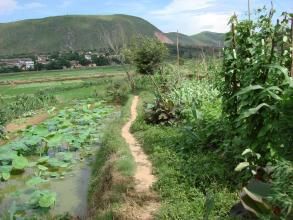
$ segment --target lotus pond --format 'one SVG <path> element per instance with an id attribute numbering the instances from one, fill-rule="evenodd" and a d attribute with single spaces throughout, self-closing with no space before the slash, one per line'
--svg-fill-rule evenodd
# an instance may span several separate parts
<path id="1" fill-rule="evenodd" d="M 51 216 L 62 215 L 66 213 L 75 216 L 86 216 L 86 211 L 87 193 L 91 170 L 90 165 L 94 155 L 99 146 L 99 140 L 103 126 L 113 109 L 102 102 L 96 102 L 92 100 L 78 101 L 73 106 L 64 109 L 47 121 L 39 125 L 30 127 L 22 133 L 20 138 L 16 139 L 5 145 L 0 147 L 0 219 L 31 219 L 40 216 Z"/>

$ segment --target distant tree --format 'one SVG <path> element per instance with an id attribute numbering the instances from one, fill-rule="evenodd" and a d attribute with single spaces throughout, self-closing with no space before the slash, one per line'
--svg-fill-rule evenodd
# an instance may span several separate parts
<path id="1" fill-rule="evenodd" d="M 67 67 L 68 68 L 70 67 L 70 63 L 69 61 L 64 59 L 65 58 L 59 58 L 56 60 L 54 60 L 50 62 L 46 65 L 46 69 L 51 70 L 63 69 L 63 67 Z"/>
<path id="2" fill-rule="evenodd" d="M 105 56 L 101 56 L 93 55 L 92 58 L 92 62 L 96 64 L 97 66 L 101 66 L 110 65 L 109 59 Z"/>
<path id="3" fill-rule="evenodd" d="M 160 66 L 166 56 L 168 52 L 167 48 L 164 44 L 157 40 L 152 38 L 139 38 L 134 44 L 131 49 L 132 57 L 134 63 L 136 67 L 138 72 L 142 74 L 154 74 L 155 72 Z"/>
<path id="4" fill-rule="evenodd" d="M 79 62 L 82 66 L 86 66 L 90 64 L 91 62 L 91 61 L 86 59 L 84 56 L 80 56 L 79 58 Z"/>
<path id="5" fill-rule="evenodd" d="M 36 62 L 34 66 L 34 70 L 39 71 L 45 69 L 45 65 L 41 63 L 37 62 Z"/>
<path id="6" fill-rule="evenodd" d="M 55 60 L 59 58 L 59 52 L 54 52 L 48 57 L 51 59 L 55 59 Z"/>

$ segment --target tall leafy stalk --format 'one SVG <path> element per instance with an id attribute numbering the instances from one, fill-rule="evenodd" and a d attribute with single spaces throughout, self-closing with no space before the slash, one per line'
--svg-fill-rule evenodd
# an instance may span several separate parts
<path id="1" fill-rule="evenodd" d="M 279 147 L 284 143 L 276 143 L 274 139 L 276 131 L 274 125 L 279 120 L 280 116 L 279 106 L 282 101 L 286 90 L 292 88 L 292 78 L 289 77 L 292 57 L 291 55 L 292 47 L 291 29 L 289 23 L 289 14 L 283 13 L 281 18 L 275 23 L 273 21 L 274 9 L 268 11 L 264 9 L 258 11 L 259 15 L 258 19 L 254 21 L 247 20 L 239 22 L 236 15 L 232 16 L 230 22 L 231 26 L 231 30 L 226 37 L 226 46 L 224 50 L 224 62 L 222 74 L 225 79 L 222 89 L 223 101 L 223 111 L 225 116 L 227 116 L 235 135 L 241 138 L 240 144 L 243 148 L 248 146 L 253 149 L 264 154 L 271 153 L 274 147 Z"/>

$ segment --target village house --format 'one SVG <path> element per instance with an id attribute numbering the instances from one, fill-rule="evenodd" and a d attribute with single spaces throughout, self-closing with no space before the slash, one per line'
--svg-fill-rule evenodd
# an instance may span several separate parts
<path id="1" fill-rule="evenodd" d="M 34 61 L 30 58 L 15 58 L 11 59 L 2 59 L 1 58 L 0 63 L 2 66 L 11 67 L 15 67 L 15 66 L 19 68 L 19 69 L 26 70 L 34 69 Z"/>
<path id="2" fill-rule="evenodd" d="M 71 69 L 75 69 L 80 68 L 83 66 L 79 64 L 79 61 L 75 60 L 72 61 L 70 61 L 70 63 Z"/>
<path id="3" fill-rule="evenodd" d="M 91 61 L 92 60 L 92 56 L 91 53 L 86 54 L 84 55 L 85 59 Z"/>
<path id="4" fill-rule="evenodd" d="M 50 62 L 49 57 L 48 55 L 38 55 L 37 58 L 37 62 L 41 64 L 46 65 Z"/>

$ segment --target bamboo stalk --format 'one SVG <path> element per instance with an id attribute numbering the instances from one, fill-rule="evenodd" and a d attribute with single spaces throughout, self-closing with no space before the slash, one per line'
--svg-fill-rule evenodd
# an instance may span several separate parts
<path id="1" fill-rule="evenodd" d="M 249 22 L 251 19 L 251 13 L 250 4 L 250 0 L 248 0 L 248 16 Z"/>
<path id="2" fill-rule="evenodd" d="M 293 48 L 293 17 L 291 17 L 291 44 Z M 292 49 L 291 56 L 291 76 L 293 79 L 293 51 Z"/>

